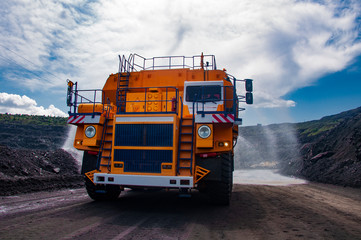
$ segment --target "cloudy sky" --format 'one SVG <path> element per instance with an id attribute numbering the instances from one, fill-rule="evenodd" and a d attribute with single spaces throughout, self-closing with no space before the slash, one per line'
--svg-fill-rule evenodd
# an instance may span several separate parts
<path id="1" fill-rule="evenodd" d="M 361 106 L 361 2 L 357 0 L 344 1 L 330 0 L 318 1 L 304 0 L 222 0 L 193 1 L 187 0 L 143 0 L 124 1 L 120 0 L 42 0 L 3 0 L 0 15 L 0 112 L 66 116 L 68 110 L 65 103 L 66 79 L 77 81 L 81 89 L 92 88 L 101 88 L 110 73 L 115 73 L 118 69 L 118 55 L 137 53 L 146 57 L 176 55 L 194 56 L 202 53 L 216 55 L 218 68 L 226 68 L 228 72 L 240 79 L 249 78 L 254 79 L 254 106 L 248 106 L 243 115 L 245 125 L 306 121 Z"/>

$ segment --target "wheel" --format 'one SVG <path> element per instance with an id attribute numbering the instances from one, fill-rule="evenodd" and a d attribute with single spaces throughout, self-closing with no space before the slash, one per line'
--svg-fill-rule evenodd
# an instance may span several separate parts
<path id="1" fill-rule="evenodd" d="M 209 197 L 211 202 L 217 205 L 229 205 L 230 203 L 233 184 L 233 157 L 231 153 L 226 153 L 220 155 L 219 160 L 221 161 L 219 165 L 220 167 L 220 179 L 216 180 L 206 180 L 202 182 L 199 187 L 200 192 L 206 193 Z"/>
<path id="2" fill-rule="evenodd" d="M 84 151 L 83 157 L 81 170 L 81 174 L 85 174 L 85 173 L 93 170 L 96 169 L 97 163 L 97 155 L 93 155 L 88 153 L 88 151 Z"/>
<path id="3" fill-rule="evenodd" d="M 221 157 L 221 179 L 222 180 L 213 182 L 213 186 L 209 186 L 212 188 L 211 199 L 212 202 L 218 205 L 229 205 L 230 203 L 233 184 L 233 159 L 232 154 L 228 153 L 226 154 L 222 154 Z"/>
<path id="4" fill-rule="evenodd" d="M 96 201 L 113 200 L 117 199 L 119 196 L 121 192 L 119 186 L 113 185 L 96 185 L 86 177 L 85 178 L 85 184 L 87 192 L 90 198 L 91 198 Z"/>
<path id="5" fill-rule="evenodd" d="M 97 201 L 106 200 L 113 200 L 117 199 L 121 192 L 119 186 L 113 185 L 96 185 L 87 177 L 84 174 L 95 169 L 96 169 L 97 161 L 97 156 L 95 155 L 90 154 L 86 151 L 85 150 L 83 157 L 82 169 L 81 172 L 84 176 L 85 182 L 85 186 L 88 194 L 90 198 Z"/>

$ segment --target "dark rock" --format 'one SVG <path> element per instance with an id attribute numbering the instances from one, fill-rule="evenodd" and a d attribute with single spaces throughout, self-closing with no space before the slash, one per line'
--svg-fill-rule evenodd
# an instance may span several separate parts
<path id="1" fill-rule="evenodd" d="M 242 164 L 236 162 L 235 167 L 245 167 L 271 159 L 278 162 L 278 166 L 283 174 L 301 177 L 313 181 L 340 185 L 344 186 L 361 187 L 361 107 L 356 109 L 325 117 L 319 120 L 294 124 L 275 124 L 263 127 L 259 126 L 239 128 L 240 136 L 237 148 L 240 149 L 236 152 L 235 159 Z"/>
<path id="2" fill-rule="evenodd" d="M 68 131 L 66 126 L 37 126 L 6 124 L 0 125 L 0 195 L 9 195 L 36 191 L 53 190 L 70 187 L 79 187 L 83 185 L 83 181 L 79 171 L 79 167 L 76 160 L 67 152 L 62 149 L 60 149 L 66 139 Z"/>

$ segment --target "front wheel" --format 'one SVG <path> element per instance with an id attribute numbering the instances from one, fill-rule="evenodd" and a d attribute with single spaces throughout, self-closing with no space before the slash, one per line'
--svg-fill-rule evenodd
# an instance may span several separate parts
<path id="1" fill-rule="evenodd" d="M 231 153 L 224 153 L 219 158 L 220 164 L 219 162 L 220 170 L 220 179 L 216 180 L 206 180 L 201 183 L 199 190 L 202 192 L 206 193 L 209 197 L 212 203 L 219 205 L 229 205 L 230 203 L 233 184 L 233 157 Z"/>
<path id="2" fill-rule="evenodd" d="M 96 201 L 113 200 L 117 199 L 119 196 L 121 192 L 119 186 L 113 185 L 96 185 L 86 177 L 85 178 L 85 184 L 87 192 L 90 198 L 91 198 Z"/>

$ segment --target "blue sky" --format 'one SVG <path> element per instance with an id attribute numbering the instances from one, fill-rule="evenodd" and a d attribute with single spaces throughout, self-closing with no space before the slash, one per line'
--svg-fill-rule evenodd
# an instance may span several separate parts
<path id="1" fill-rule="evenodd" d="M 290 109 L 291 116 L 299 121 L 304 121 L 310 119 L 317 119 L 323 116 L 330 115 L 361 106 L 361 57 L 357 57 L 354 63 L 345 68 L 345 69 L 335 73 L 327 75 L 318 79 L 316 83 L 312 86 L 299 89 L 289 94 L 287 97 L 292 99 L 297 102 L 296 107 Z"/>
<path id="2" fill-rule="evenodd" d="M 18 0 L 14 1 L 4 0 L 0 12 L 0 106 L 0 112 L 66 116 L 67 109 L 65 105 L 66 79 L 78 81 L 81 88 L 101 88 L 109 74 L 117 72 L 118 62 L 118 55 L 137 53 L 146 57 L 174 55 L 194 56 L 202 53 L 216 55 L 218 68 L 227 68 L 229 73 L 241 79 L 254 78 L 254 104 L 241 114 L 246 125 L 304 121 L 316 119 L 360 106 L 361 101 L 361 44 L 360 23 L 361 3 L 357 0 L 344 1 L 256 0 L 195 1 L 187 0 L 124 1 L 106 0 L 93 1 L 81 0 L 32 1 Z"/>

